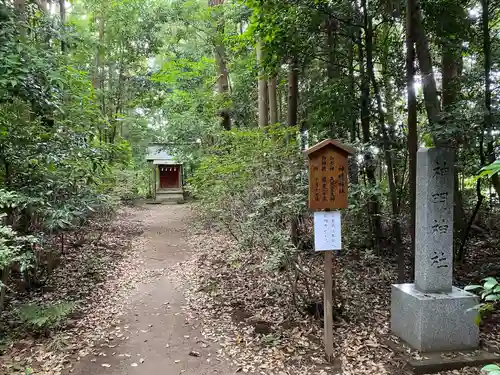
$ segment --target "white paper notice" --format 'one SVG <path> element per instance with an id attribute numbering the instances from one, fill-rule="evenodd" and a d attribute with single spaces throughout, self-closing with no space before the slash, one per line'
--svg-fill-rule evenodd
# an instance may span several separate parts
<path id="1" fill-rule="evenodd" d="M 315 251 L 341 250 L 341 215 L 340 211 L 330 211 L 328 212 L 314 212 L 314 235 Z"/>

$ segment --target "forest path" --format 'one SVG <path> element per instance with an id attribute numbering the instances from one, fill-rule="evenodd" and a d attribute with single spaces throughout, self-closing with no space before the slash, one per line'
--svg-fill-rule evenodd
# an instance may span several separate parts
<path id="1" fill-rule="evenodd" d="M 234 374 L 237 369 L 216 359 L 216 348 L 203 342 L 199 329 L 200 322 L 193 320 L 183 312 L 185 283 L 181 280 L 175 280 L 170 274 L 169 269 L 173 269 L 175 265 L 190 258 L 193 254 L 187 243 L 190 227 L 190 210 L 188 205 L 144 205 L 136 210 L 131 220 L 142 222 L 145 230 L 141 237 L 133 242 L 134 254 L 142 258 L 143 272 L 153 272 L 159 268 L 167 270 L 151 282 L 140 284 L 128 298 L 127 308 L 119 327 L 114 327 L 125 333 L 128 339 L 103 348 L 101 356 L 82 358 L 71 373 L 79 375 L 114 375 L 151 374 L 174 375 L 182 374 L 189 375 L 225 375 Z"/>

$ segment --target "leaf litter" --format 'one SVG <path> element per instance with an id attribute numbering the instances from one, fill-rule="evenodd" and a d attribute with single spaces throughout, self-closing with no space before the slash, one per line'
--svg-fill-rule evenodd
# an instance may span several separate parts
<path id="1" fill-rule="evenodd" d="M 186 293 L 187 303 L 183 310 L 190 320 L 202 321 L 203 347 L 213 344 L 220 348 L 217 352 L 218 360 L 228 359 L 235 364 L 238 372 L 268 375 L 323 374 L 389 374 L 404 373 L 402 357 L 384 345 L 384 339 L 390 337 L 388 324 L 391 283 L 394 279 L 394 267 L 367 252 L 338 259 L 337 283 L 346 301 L 341 319 L 335 321 L 334 328 L 335 360 L 333 364 L 325 362 L 323 355 L 321 320 L 298 313 L 291 301 L 287 279 L 278 272 L 272 273 L 262 268 L 264 257 L 251 252 L 241 252 L 233 241 L 220 232 L 202 230 L 194 232 L 188 241 L 197 254 L 192 259 L 177 265 L 175 274 L 169 273 L 183 287 L 189 279 Z M 68 251 L 61 266 L 48 281 L 49 292 L 38 295 L 15 296 L 11 302 L 14 306 L 26 302 L 53 303 L 70 297 L 79 301 L 77 315 L 70 325 L 48 337 L 24 337 L 0 349 L 0 370 L 8 374 L 24 374 L 27 367 L 34 368 L 37 375 L 56 375 L 70 373 L 74 363 L 90 355 L 95 362 L 103 347 L 114 347 L 120 342 L 128 339 L 127 326 L 120 328 L 123 307 L 128 303 L 127 298 L 140 282 L 152 282 L 165 273 L 165 269 L 145 269 L 144 260 L 137 256 L 138 248 L 148 245 L 138 238 L 144 226 L 152 223 L 131 220 L 134 208 L 124 208 L 114 223 L 101 225 L 105 230 L 100 242 Z M 496 313 L 489 320 L 489 328 L 482 339 L 498 349 L 498 321 Z M 479 369 L 465 368 L 439 374 L 479 374 Z M 80 267 L 89 259 L 93 259 L 89 278 L 89 267 Z M 322 270 L 319 257 L 311 268 Z M 127 353 L 119 353 L 118 357 L 132 357 Z M 411 355 L 416 359 L 419 354 L 410 350 Z M 0 318 L 13 319 L 4 313 Z M 139 365 L 135 362 L 129 366 L 135 367 Z M 167 312 L 169 303 L 164 302 Z"/>
<path id="2" fill-rule="evenodd" d="M 73 364 L 89 356 L 94 356 L 91 361 L 102 356 L 102 348 L 112 348 L 129 338 L 127 328 L 118 326 L 122 323 L 124 308 L 128 303 L 128 298 L 139 283 L 152 282 L 164 273 L 164 269 L 145 269 L 144 260 L 137 256 L 138 249 L 146 245 L 140 236 L 145 225 L 133 219 L 137 207 L 123 207 L 117 215 L 115 222 L 95 222 L 95 226 L 104 231 L 99 243 L 87 244 L 77 248 L 68 247 L 62 259 L 62 266 L 55 270 L 44 289 L 50 292 L 38 291 L 32 294 L 14 296 L 11 301 L 10 315 L 4 313 L 0 320 L 5 319 L 15 322 L 14 310 L 18 305 L 26 302 L 35 303 L 53 303 L 68 299 L 77 301 L 77 308 L 71 325 L 55 331 L 48 337 L 27 337 L 19 339 L 20 334 L 26 336 L 19 326 L 18 337 L 0 352 L 0 373 L 13 374 L 24 374 L 26 368 L 32 368 L 37 375 L 58 375 L 70 372 Z M 130 354 L 123 353 L 123 357 L 129 358 Z M 102 367 L 109 367 L 108 363 L 103 363 Z"/>
<path id="3" fill-rule="evenodd" d="M 234 240 L 211 227 L 210 230 L 200 229 L 190 237 L 190 246 L 195 249 L 196 257 L 179 265 L 176 269 L 178 280 L 191 280 L 187 294 L 187 306 L 185 310 L 191 318 L 202 321 L 202 333 L 205 339 L 219 346 L 218 357 L 230 361 L 238 367 L 239 372 L 269 375 L 345 374 L 406 374 L 404 358 L 385 344 L 387 338 L 395 339 L 390 333 L 389 321 L 390 301 L 390 285 L 397 279 L 394 266 L 370 253 L 356 252 L 337 258 L 337 269 L 336 282 L 344 299 L 342 316 L 334 321 L 334 362 L 329 364 L 325 359 L 322 342 L 323 334 L 323 323 L 321 319 L 299 313 L 292 302 L 289 283 L 283 273 L 264 270 L 265 255 L 249 251 L 240 251 Z M 442 371 L 440 375 L 464 374 L 480 374 L 479 368 L 464 368 L 459 371 Z M 322 258 L 318 256 L 311 267 L 320 275 L 322 268 Z M 486 337 L 499 337 L 498 330 L 487 332 Z M 257 333 L 257 321 L 262 324 L 261 333 Z"/>

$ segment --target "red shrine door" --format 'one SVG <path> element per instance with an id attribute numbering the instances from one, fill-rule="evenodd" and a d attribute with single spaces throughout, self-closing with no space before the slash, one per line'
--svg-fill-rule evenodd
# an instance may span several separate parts
<path id="1" fill-rule="evenodd" d="M 180 171 L 181 169 L 179 165 L 159 165 L 160 189 L 165 189 L 180 188 Z"/>

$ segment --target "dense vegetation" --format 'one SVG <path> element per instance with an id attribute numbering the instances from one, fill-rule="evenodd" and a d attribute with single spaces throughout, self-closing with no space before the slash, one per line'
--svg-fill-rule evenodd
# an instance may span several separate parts
<path id="1" fill-rule="evenodd" d="M 296 264 L 300 251 L 311 249 L 311 232 L 306 208 L 306 183 L 300 150 L 328 136 L 355 145 L 358 151 L 350 167 L 351 200 L 346 219 L 351 229 L 347 234 L 347 249 L 369 248 L 379 255 L 398 254 L 399 280 L 411 279 L 412 252 L 414 232 L 416 151 L 419 146 L 444 146 L 453 148 L 456 156 L 455 179 L 455 254 L 458 261 L 466 261 L 471 235 L 494 231 L 500 188 L 498 172 L 497 68 L 498 52 L 498 4 L 494 2 L 425 1 L 417 2 L 363 1 L 358 4 L 342 1 L 274 1 L 218 2 L 208 7 L 198 2 L 173 2 L 179 18 L 176 31 L 186 43 L 177 44 L 170 60 L 172 65 L 182 63 L 189 72 L 178 75 L 178 95 L 184 106 L 180 119 L 168 124 L 168 136 L 187 141 L 193 134 L 185 128 L 186 117 L 208 120 L 197 122 L 196 135 L 202 139 L 202 150 L 196 154 L 199 165 L 192 180 L 193 190 L 211 216 L 216 215 L 237 240 L 246 246 L 266 249 L 289 265 Z M 211 93 L 213 89 L 213 71 L 207 70 L 206 80 L 192 82 L 190 73 L 213 54 L 218 75 L 215 98 Z M 214 102 L 220 115 L 220 126 L 216 129 L 212 119 Z M 201 97 L 209 98 L 210 107 L 197 105 Z M 198 43 L 206 47 L 193 53 L 190 45 Z M 478 178 L 481 168 L 489 169 Z M 193 106 L 186 106 L 186 97 Z"/>
<path id="2" fill-rule="evenodd" d="M 155 131 L 148 126 L 148 119 L 137 110 L 148 111 L 149 89 L 147 57 L 158 49 L 154 34 L 156 17 L 161 16 L 152 4 L 139 1 L 108 3 L 76 2 L 56 13 L 56 4 L 16 1 L 13 8 L 7 1 L 0 4 L 1 30 L 0 58 L 2 63 L 0 89 L 1 133 L 0 152 L 0 203 L 2 218 L 0 249 L 0 312 L 7 294 L 21 284 L 23 290 L 40 287 L 56 267 L 67 243 L 64 234 L 68 232 L 85 232 L 88 221 L 94 216 L 111 215 L 120 200 L 127 200 L 146 193 L 148 188 L 143 159 L 147 142 L 155 137 Z M 133 20 L 131 27 L 123 27 L 124 20 Z M 137 22 L 140 17 L 145 21 Z"/>
<path id="3" fill-rule="evenodd" d="M 497 233 L 500 186 L 498 154 L 500 83 L 500 5 L 497 0 L 410 0 L 406 3 L 386 0 L 362 0 L 358 2 L 339 0 L 211 0 L 76 0 L 69 2 L 16 0 L 0 2 L 0 211 L 4 220 L 0 228 L 0 311 L 21 283 L 24 289 L 39 288 L 49 276 L 68 243 L 64 235 L 83 230 L 95 217 L 112 215 L 119 203 L 149 194 L 148 171 L 144 158 L 148 142 L 157 141 L 168 143 L 190 169 L 189 191 L 199 200 L 203 214 L 229 233 L 246 251 L 264 251 L 266 270 L 289 272 L 296 291 L 299 278 L 307 284 L 307 273 L 303 270 L 302 257 L 312 249 L 310 219 L 306 210 L 307 178 L 302 150 L 325 137 L 337 138 L 358 148 L 350 166 L 351 202 L 344 219 L 351 230 L 345 234 L 346 249 L 369 249 L 382 258 L 397 254 L 400 281 L 411 278 L 417 146 L 441 146 L 453 147 L 456 156 L 455 227 L 456 260 L 467 261 L 473 235 Z M 498 246 L 498 237 L 489 236 L 489 247 Z"/>

